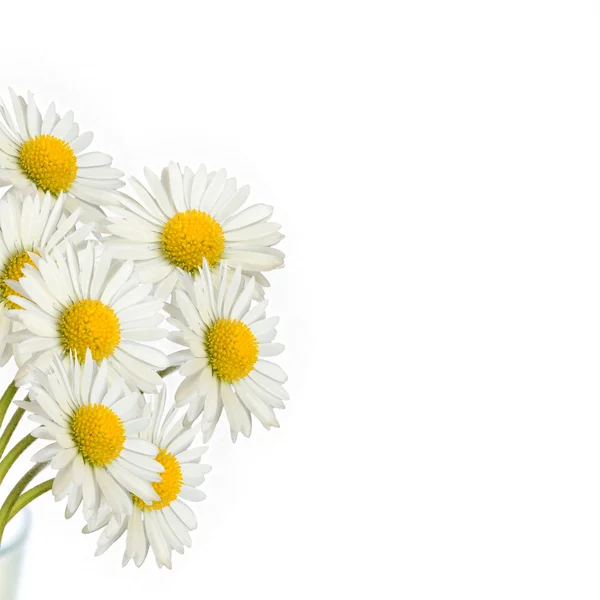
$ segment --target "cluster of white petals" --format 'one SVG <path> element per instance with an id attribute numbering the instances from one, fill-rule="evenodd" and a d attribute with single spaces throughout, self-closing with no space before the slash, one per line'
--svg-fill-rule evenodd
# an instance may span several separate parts
<path id="1" fill-rule="evenodd" d="M 144 183 L 133 177 L 126 182 L 109 155 L 90 149 L 92 133 L 81 132 L 72 112 L 59 115 L 54 104 L 41 112 L 31 92 L 24 98 L 9 90 L 10 103 L 0 100 L 0 233 L 0 366 L 15 360 L 15 379 L 0 402 L 0 423 L 19 387 L 15 422 L 26 411 L 36 426 L 22 445 L 45 442 L 33 455 L 32 476 L 46 466 L 55 472 L 50 488 L 56 500 L 66 500 L 66 518 L 79 513 L 85 522 L 84 533 L 99 532 L 96 554 L 102 554 L 124 536 L 123 564 L 142 565 L 151 549 L 158 565 L 171 568 L 173 550 L 180 553 L 191 546 L 190 532 L 197 527 L 197 518 L 188 503 L 205 499 L 199 488 L 211 467 L 201 462 L 207 447 L 194 445 L 199 436 L 208 443 L 220 421 L 227 421 L 233 442 L 239 434 L 249 437 L 255 419 L 267 429 L 280 426 L 274 410 L 284 408 L 286 374 L 272 359 L 284 350 L 275 340 L 278 318 L 267 315 L 266 273 L 283 266 L 284 254 L 275 247 L 283 238 L 279 224 L 272 221 L 273 208 L 266 204 L 247 205 L 249 186 L 240 185 L 223 170 L 210 172 L 204 165 L 194 169 L 171 162 L 158 175 L 146 168 Z M 167 375 L 177 370 L 182 377 L 172 391 L 167 384 Z M 0 507 L 0 540 L 5 518 L 17 504 Z M 0 457 L 13 430 L 0 432 Z"/>

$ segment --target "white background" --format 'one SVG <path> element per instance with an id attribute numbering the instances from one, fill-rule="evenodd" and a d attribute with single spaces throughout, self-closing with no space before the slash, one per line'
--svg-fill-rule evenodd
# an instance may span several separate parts
<path id="1" fill-rule="evenodd" d="M 42 106 L 55 99 L 61 112 L 73 108 L 81 125 L 96 132 L 95 148 L 111 153 L 118 167 L 139 176 L 144 164 L 159 170 L 170 158 L 191 165 L 223 166 L 253 188 L 253 201 L 273 203 L 286 234 L 287 269 L 273 275 L 271 314 L 280 314 L 291 400 L 276 432 L 259 429 L 233 446 L 224 427 L 219 427 L 207 459 L 214 467 L 203 489 L 209 498 L 197 508 L 200 524 L 191 550 L 175 559 L 174 570 L 120 568 L 120 550 L 94 560 L 94 541 L 79 534 L 80 520 L 64 522 L 61 507 L 47 497 L 38 502 L 22 588 L 22 599 L 99 600 L 129 598 L 285 599 L 330 598 L 475 599 L 599 598 L 600 585 L 600 5 L 591 1 L 539 1 L 281 2 L 39 2 L 29 1 L 0 7 L 0 87 L 34 91 Z"/>

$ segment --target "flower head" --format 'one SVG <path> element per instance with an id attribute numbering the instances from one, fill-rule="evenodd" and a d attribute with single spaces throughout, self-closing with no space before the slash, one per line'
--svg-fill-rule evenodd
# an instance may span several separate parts
<path id="1" fill-rule="evenodd" d="M 129 180 L 137 198 L 120 195 L 122 207 L 113 209 L 116 216 L 110 218 L 107 228 L 112 235 L 106 241 L 113 247 L 117 248 L 138 261 L 142 280 L 159 284 L 157 294 L 162 297 L 168 297 L 178 280 L 177 273 L 196 274 L 204 261 L 217 273 L 219 265 L 226 261 L 231 268 L 240 267 L 245 278 L 254 277 L 258 284 L 254 287 L 258 298 L 263 296 L 262 286 L 270 285 L 261 273 L 282 266 L 284 255 L 280 250 L 273 248 L 284 236 L 279 233 L 280 225 L 269 220 L 274 208 L 265 204 L 258 204 L 240 210 L 249 195 L 249 186 L 238 187 L 235 178 L 228 178 L 225 170 L 209 173 L 203 164 L 195 173 L 187 167 L 182 172 L 179 166 L 172 162 L 163 171 L 161 179 L 149 169 L 145 170 L 148 188 L 133 177 Z"/>
<path id="2" fill-rule="evenodd" d="M 114 191 L 123 186 L 122 172 L 111 167 L 112 157 L 99 152 L 83 153 L 93 141 L 92 132 L 80 133 L 79 126 L 74 120 L 73 112 L 69 111 L 62 117 L 57 114 L 54 102 L 50 105 L 43 117 L 30 91 L 26 100 L 9 89 L 13 112 L 0 99 L 0 179 L 18 188 L 33 186 L 43 194 L 48 193 L 56 197 L 63 193 L 67 195 L 67 207 L 72 208 L 82 204 L 86 209 L 86 214 L 94 214 L 98 217 L 105 216 L 97 207 L 116 203 Z"/>
<path id="3" fill-rule="evenodd" d="M 107 252 L 102 252 L 96 243 L 90 241 L 85 248 L 77 252 L 71 245 L 66 245 L 66 255 L 58 252 L 46 258 L 33 258 L 36 266 L 28 265 L 23 266 L 24 276 L 17 282 L 9 279 L 8 283 L 17 294 L 9 296 L 9 300 L 22 309 L 7 311 L 8 316 L 22 325 L 23 329 L 9 337 L 18 352 L 29 355 L 17 374 L 17 380 L 20 385 L 27 381 L 31 365 L 43 369 L 51 362 L 53 352 L 65 358 L 72 357 L 84 364 L 89 357 L 96 361 L 106 361 L 110 372 L 120 376 L 143 391 L 154 391 L 162 380 L 156 371 L 168 367 L 168 359 L 161 351 L 151 346 L 147 342 L 165 337 L 166 331 L 158 327 L 164 319 L 160 311 L 164 302 L 150 296 L 151 284 L 140 284 L 130 261 L 124 262 L 116 260 Z"/>
<path id="4" fill-rule="evenodd" d="M 40 196 L 34 192 L 27 194 L 17 190 L 10 190 L 0 201 L 0 365 L 4 365 L 13 354 L 12 345 L 7 342 L 9 335 L 21 327 L 7 317 L 7 311 L 21 307 L 10 300 L 10 296 L 19 294 L 10 286 L 9 281 L 17 281 L 22 277 L 25 264 L 35 266 L 35 257 L 43 256 L 70 243 L 78 247 L 91 230 L 92 224 L 83 225 L 76 230 L 76 226 L 81 209 L 77 209 L 69 216 L 64 213 L 64 195 L 55 200 L 50 194 Z M 23 357 L 17 357 L 17 362 L 22 362 Z"/>
<path id="5" fill-rule="evenodd" d="M 185 547 L 191 547 L 191 538 L 189 532 L 197 527 L 196 517 L 185 501 L 199 501 L 205 498 L 204 493 L 196 489 L 212 467 L 199 463 L 207 447 L 191 447 L 198 432 L 198 427 L 187 428 L 183 423 L 184 418 L 174 407 L 165 413 L 166 391 L 163 387 L 158 395 L 152 395 L 149 405 L 151 418 L 148 426 L 139 436 L 160 448 L 156 459 L 163 467 L 160 480 L 151 484 L 159 498 L 151 503 L 133 495 L 134 512 L 124 519 L 105 510 L 95 521 L 88 524 L 86 531 L 103 530 L 98 542 L 97 554 L 103 553 L 125 533 L 127 538 L 123 562 L 124 566 L 132 559 L 138 567 L 143 563 L 151 547 L 158 565 L 171 568 L 171 555 L 173 550 L 183 553 Z"/>
<path id="6" fill-rule="evenodd" d="M 233 277 L 229 278 L 226 264 L 221 267 L 216 286 L 206 260 L 198 278 L 182 277 L 181 288 L 175 291 L 172 305 L 166 307 L 171 316 L 169 322 L 178 329 L 168 337 L 187 348 L 171 356 L 173 364 L 182 364 L 180 372 L 185 378 L 176 391 L 175 400 L 179 406 L 188 405 L 187 421 L 192 421 L 202 412 L 201 427 L 206 441 L 210 438 L 224 406 L 234 442 L 239 432 L 248 437 L 251 431 L 251 413 L 267 428 L 279 426 L 273 408 L 283 408 L 288 395 L 283 386 L 287 378 L 281 367 L 265 358 L 282 353 L 283 345 L 274 342 L 278 318 L 267 318 L 265 314 L 267 302 L 263 301 L 252 307 L 254 279 L 244 282 L 239 268 L 235 270 Z"/>
<path id="7" fill-rule="evenodd" d="M 52 489 L 56 501 L 68 497 L 66 515 L 69 519 L 83 502 L 85 518 L 94 519 L 103 504 L 115 515 L 133 514 L 134 508 L 132 494 L 151 504 L 160 499 L 152 484 L 160 480 L 164 467 L 157 459 L 158 449 L 151 441 L 138 438 L 138 434 L 148 426 L 149 418 L 142 414 L 142 397 L 138 391 L 130 389 L 121 378 L 109 379 L 107 362 L 100 366 L 92 360 L 88 349 L 88 358 L 83 365 L 73 358 L 65 362 L 55 355 L 46 374 L 37 369 L 30 393 L 31 401 L 17 402 L 19 406 L 32 413 L 31 419 L 40 425 L 31 435 L 53 441 L 34 455 L 33 460 L 39 462 L 51 461 L 51 467 L 57 470 Z"/>

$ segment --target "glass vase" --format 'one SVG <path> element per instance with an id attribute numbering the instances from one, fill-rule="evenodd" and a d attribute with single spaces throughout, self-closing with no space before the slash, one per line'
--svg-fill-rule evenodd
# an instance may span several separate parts
<path id="1" fill-rule="evenodd" d="M 0 600 L 16 600 L 17 598 L 19 580 L 23 556 L 30 525 L 30 512 L 26 509 L 18 513 L 7 526 L 3 538 L 2 546 L 0 548 Z"/>

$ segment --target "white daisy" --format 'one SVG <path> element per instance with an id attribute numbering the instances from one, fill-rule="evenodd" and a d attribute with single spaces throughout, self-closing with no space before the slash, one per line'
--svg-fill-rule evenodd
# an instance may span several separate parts
<path id="1" fill-rule="evenodd" d="M 10 280 L 18 280 L 23 274 L 24 264 L 34 264 L 30 253 L 41 256 L 65 245 L 67 238 L 73 245 L 79 245 L 93 229 L 91 224 L 75 228 L 81 209 L 78 209 L 69 216 L 64 214 L 64 196 L 62 195 L 55 201 L 49 193 L 41 197 L 34 192 L 30 195 L 23 195 L 19 190 L 10 190 L 0 201 L 0 366 L 4 365 L 12 354 L 12 345 L 7 343 L 7 336 L 20 326 L 5 316 L 8 310 L 21 308 L 8 299 L 16 293 L 6 282 Z"/>
<path id="2" fill-rule="evenodd" d="M 282 353 L 284 346 L 274 342 L 278 317 L 265 318 L 266 300 L 251 308 L 254 279 L 243 283 L 240 268 L 236 269 L 233 277 L 228 280 L 226 266 L 221 266 L 220 275 L 215 286 L 208 265 L 205 261 L 199 278 L 182 277 L 181 288 L 175 290 L 173 305 L 167 305 L 166 309 L 171 315 L 169 322 L 180 331 L 170 333 L 170 339 L 189 348 L 171 355 L 172 364 L 182 364 L 179 373 L 185 377 L 175 393 L 177 406 L 189 405 L 185 423 L 192 421 L 202 412 L 201 426 L 205 441 L 210 439 L 224 406 L 234 442 L 239 431 L 248 438 L 251 432 L 251 414 L 255 415 L 266 428 L 279 426 L 273 408 L 283 408 L 288 396 L 283 386 L 287 378 L 282 368 L 264 358 Z"/>
<path id="3" fill-rule="evenodd" d="M 136 196 L 136 200 L 120 193 L 122 208 L 110 208 L 117 216 L 109 219 L 107 230 L 113 235 L 105 240 L 138 262 L 143 282 L 159 283 L 157 295 L 167 298 L 177 281 L 177 272 L 196 273 L 205 259 L 213 270 L 225 259 L 231 267 L 241 267 L 243 274 L 248 277 L 254 276 L 260 285 L 255 286 L 259 293 L 269 284 L 261 272 L 271 270 L 283 264 L 284 254 L 279 250 L 272 247 L 284 237 L 279 231 L 281 225 L 269 221 L 274 209 L 266 204 L 257 204 L 239 211 L 249 195 L 249 185 L 238 188 L 235 178 L 228 178 L 225 169 L 209 174 L 203 164 L 195 173 L 187 167 L 183 173 L 178 165 L 172 162 L 164 169 L 160 180 L 150 169 L 144 169 L 149 190 L 135 178 L 129 179 Z"/>
<path id="4" fill-rule="evenodd" d="M 88 348 L 94 360 L 108 362 L 108 368 L 143 391 L 155 391 L 162 380 L 156 371 L 169 365 L 165 353 L 145 343 L 165 337 L 166 331 L 158 327 L 164 319 L 161 311 L 164 302 L 151 297 L 151 284 L 140 285 L 131 261 L 117 261 L 107 252 L 103 252 L 95 242 L 89 242 L 84 249 L 76 252 L 70 244 L 66 244 L 66 255 L 57 251 L 47 258 L 31 257 L 36 265 L 25 265 L 22 278 L 17 282 L 9 280 L 7 284 L 19 294 L 9 296 L 9 300 L 24 310 L 8 310 L 7 315 L 24 326 L 24 330 L 11 335 L 7 340 L 14 343 L 16 352 L 31 353 L 31 358 L 22 366 L 17 374 L 18 385 L 28 382 L 29 366 L 36 366 L 43 370 L 51 362 L 53 351 L 64 357 L 71 355 L 84 363 Z"/>
<path id="5" fill-rule="evenodd" d="M 123 561 L 123 567 L 131 560 L 139 567 L 144 561 L 151 547 L 158 565 L 171 569 L 171 555 L 173 550 L 182 554 L 185 547 L 191 547 L 191 538 L 189 532 L 197 527 L 196 517 L 185 501 L 199 501 L 205 499 L 205 494 L 196 488 L 204 481 L 204 477 L 212 468 L 199 462 L 207 447 L 190 448 L 199 430 L 183 426 L 183 416 L 177 418 L 177 410 L 173 407 L 163 419 L 166 394 L 164 386 L 158 395 L 154 395 L 151 400 L 151 421 L 149 427 L 141 434 L 142 438 L 158 446 L 159 452 L 156 458 L 164 467 L 161 481 L 151 484 L 160 498 L 149 504 L 135 497 L 133 514 L 123 519 L 106 511 L 94 524 L 90 523 L 83 531 L 88 532 L 103 529 L 97 545 L 96 555 L 102 554 L 126 532 L 126 545 Z"/>
<path id="6" fill-rule="evenodd" d="M 61 117 L 56 113 L 55 103 L 50 104 L 43 117 L 30 91 L 27 100 L 15 94 L 14 90 L 9 90 L 13 111 L 13 115 L 0 98 L 0 179 L 22 189 L 32 184 L 44 193 L 48 192 L 55 196 L 65 192 L 68 196 L 68 207 L 75 206 L 80 202 L 84 203 L 88 211 L 100 216 L 104 215 L 97 207 L 116 203 L 114 191 L 123 186 L 122 172 L 111 167 L 112 157 L 99 152 L 83 153 L 93 141 L 92 132 L 81 133 L 71 110 Z"/>
<path id="7" fill-rule="evenodd" d="M 159 449 L 148 440 L 141 439 L 136 436 L 148 426 L 149 420 L 142 415 L 139 392 L 130 390 L 121 378 L 109 382 L 106 362 L 99 366 L 91 358 L 88 351 L 88 359 L 82 367 L 77 360 L 69 360 L 66 370 L 62 360 L 55 356 L 46 373 L 37 369 L 30 393 L 31 400 L 16 403 L 32 413 L 31 419 L 40 425 L 31 435 L 53 441 L 34 455 L 33 460 L 37 462 L 51 461 L 51 467 L 57 470 L 52 489 L 56 501 L 68 497 L 65 517 L 70 518 L 83 502 L 86 518 L 93 518 L 102 504 L 107 504 L 115 514 L 133 514 L 132 493 L 150 503 L 157 501 L 159 497 L 153 487 L 154 482 L 160 481 L 164 467 L 156 459 Z"/>

